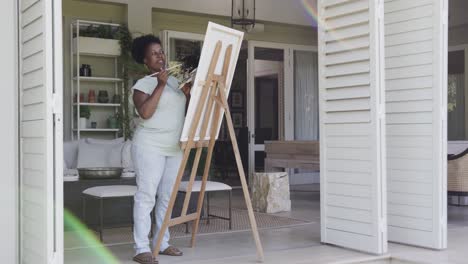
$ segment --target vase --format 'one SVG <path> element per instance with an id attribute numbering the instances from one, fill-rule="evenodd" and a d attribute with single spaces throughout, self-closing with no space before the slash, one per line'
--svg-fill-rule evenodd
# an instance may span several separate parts
<path id="1" fill-rule="evenodd" d="M 104 90 L 100 90 L 98 94 L 98 102 L 101 103 L 108 103 L 109 101 L 109 99 L 108 92 Z"/>
<path id="2" fill-rule="evenodd" d="M 91 103 L 95 103 L 96 101 L 95 91 L 94 90 L 90 90 L 88 94 L 88 102 Z"/>
<path id="3" fill-rule="evenodd" d="M 81 119 L 80 117 L 80 129 L 86 129 L 87 127 L 87 119 L 82 117 Z"/>
<path id="4" fill-rule="evenodd" d="M 117 119 L 116 118 L 111 116 L 112 117 L 109 117 L 107 121 L 108 121 L 108 127 L 112 129 L 114 129 L 118 128 L 117 121 Z"/>

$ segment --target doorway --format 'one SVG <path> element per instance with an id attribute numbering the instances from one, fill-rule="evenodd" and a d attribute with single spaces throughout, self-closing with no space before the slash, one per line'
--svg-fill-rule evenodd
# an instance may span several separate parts
<path id="1" fill-rule="evenodd" d="M 255 172 L 264 172 L 265 148 L 264 141 L 303 140 L 318 140 L 318 70 L 317 51 L 316 47 L 253 41 L 249 41 L 248 80 L 248 108 L 249 158 L 249 177 Z M 291 181 L 296 184 L 311 183 L 318 183 L 318 173 L 314 180 L 308 175 L 301 171 L 290 169 L 289 174 L 299 174 Z"/>
<path id="2" fill-rule="evenodd" d="M 253 69 L 249 74 L 253 77 L 254 86 L 249 89 L 249 97 L 251 104 L 251 111 L 250 116 L 252 119 L 250 123 L 251 141 L 251 146 L 249 168 L 254 172 L 260 172 L 264 171 L 265 148 L 264 145 L 265 141 L 284 139 L 284 102 L 283 98 L 284 90 L 284 49 L 269 48 L 261 47 L 254 47 L 252 56 L 254 57 Z"/>

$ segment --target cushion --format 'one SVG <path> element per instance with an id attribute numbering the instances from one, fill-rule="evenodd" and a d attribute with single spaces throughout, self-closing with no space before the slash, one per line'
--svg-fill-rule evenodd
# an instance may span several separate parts
<path id="1" fill-rule="evenodd" d="M 104 139 L 86 138 L 87 143 L 94 144 L 119 144 L 124 143 L 124 138 L 122 137 L 120 138 L 112 139 L 110 140 Z"/>
<path id="2" fill-rule="evenodd" d="M 113 144 L 91 144 L 86 141 L 83 141 L 79 143 L 78 157 L 77 168 L 84 168 L 107 167 L 122 167 L 121 158 L 123 143 Z"/>
<path id="3" fill-rule="evenodd" d="M 64 160 L 68 169 L 73 169 L 77 167 L 78 148 L 79 142 L 80 141 L 67 141 L 69 142 L 64 142 Z"/>
<path id="4" fill-rule="evenodd" d="M 223 183 L 210 181 L 207 181 L 205 190 L 206 192 L 219 191 L 227 191 L 232 190 L 232 187 Z M 192 186 L 192 192 L 200 192 L 201 188 L 201 181 L 194 181 L 193 185 Z M 181 192 L 187 192 L 188 188 L 188 181 L 183 181 L 182 183 L 181 181 L 178 191 Z"/>
<path id="5" fill-rule="evenodd" d="M 111 185 L 107 186 L 102 186 L 92 187 L 87 189 L 83 191 L 83 194 L 85 194 L 101 198 L 116 197 L 127 197 L 134 196 L 137 190 L 137 187 L 132 185 Z"/>

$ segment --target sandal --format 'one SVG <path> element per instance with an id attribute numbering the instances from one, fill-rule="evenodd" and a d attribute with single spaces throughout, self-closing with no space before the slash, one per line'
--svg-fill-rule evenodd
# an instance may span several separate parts
<path id="1" fill-rule="evenodd" d="M 145 253 L 141 253 L 133 257 L 133 261 L 137 262 L 141 264 L 158 264 L 158 260 L 156 260 L 156 259 L 151 252 L 143 252 Z"/>
<path id="2" fill-rule="evenodd" d="M 160 252 L 161 255 L 174 256 L 182 256 L 183 254 L 184 253 L 177 248 L 173 246 L 169 246 L 169 247 L 164 250 L 165 251 Z"/>

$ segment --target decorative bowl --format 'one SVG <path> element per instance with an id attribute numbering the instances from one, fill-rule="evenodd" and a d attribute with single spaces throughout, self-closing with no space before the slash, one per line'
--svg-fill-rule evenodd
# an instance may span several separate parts
<path id="1" fill-rule="evenodd" d="M 104 167 L 100 168 L 78 168 L 78 171 L 80 179 L 117 179 L 121 177 L 123 168 L 118 167 Z"/>

